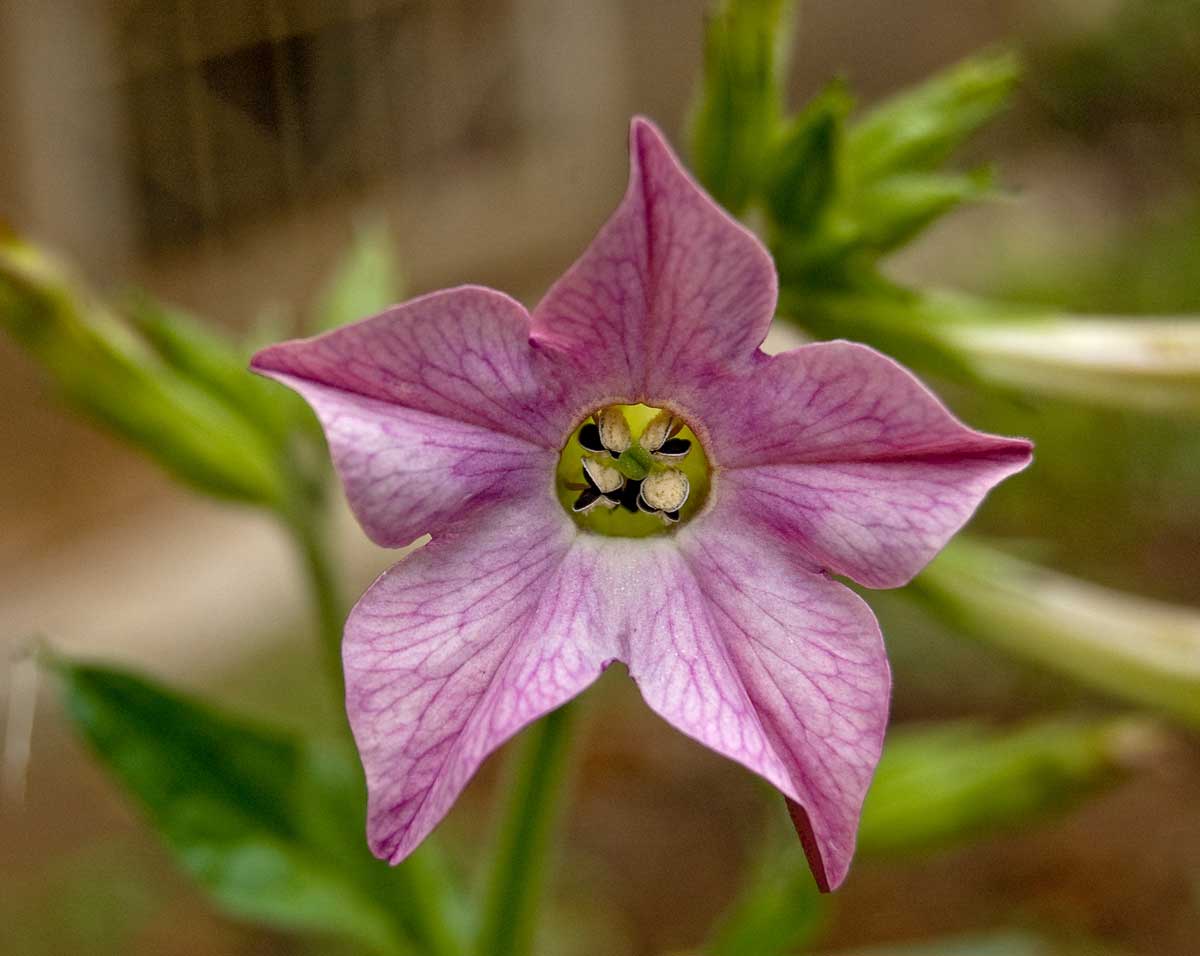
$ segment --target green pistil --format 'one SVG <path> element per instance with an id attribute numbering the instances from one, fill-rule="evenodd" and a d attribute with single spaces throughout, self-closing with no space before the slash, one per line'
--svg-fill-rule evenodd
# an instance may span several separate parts
<path id="1" fill-rule="evenodd" d="M 662 466 L 653 459 L 650 453 L 644 450 L 636 440 L 615 462 L 615 467 L 629 480 L 642 480 L 657 467 Z"/>

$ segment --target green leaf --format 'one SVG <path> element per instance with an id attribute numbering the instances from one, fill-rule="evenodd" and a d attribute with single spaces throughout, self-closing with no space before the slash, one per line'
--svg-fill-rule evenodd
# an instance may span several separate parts
<path id="1" fill-rule="evenodd" d="M 827 905 L 795 843 L 794 833 L 780 838 L 789 847 L 785 853 L 769 853 L 747 888 L 719 921 L 704 951 L 709 956 L 775 956 L 801 951 L 817 937 L 825 922 Z"/>
<path id="2" fill-rule="evenodd" d="M 152 456 L 175 476 L 210 494 L 280 508 L 290 492 L 273 450 L 261 434 L 227 404 L 161 363 L 126 327 L 73 287 L 61 269 L 40 250 L 16 240 L 0 240 L 0 326 L 35 358 L 59 386 L 67 400 Z"/>
<path id="3" fill-rule="evenodd" d="M 833 202 L 838 195 L 842 126 L 852 106 L 852 99 L 842 83 L 833 83 L 811 101 L 804 111 L 792 118 L 773 149 L 765 189 L 766 206 L 775 227 L 791 234 L 803 234 L 811 231 L 819 218 Z"/>
<path id="4" fill-rule="evenodd" d="M 211 330 L 191 316 L 155 300 L 145 293 L 137 292 L 125 298 L 122 311 L 145 340 L 170 367 L 225 403 L 257 428 L 279 449 L 288 448 L 298 432 L 310 433 L 317 422 L 307 406 L 294 392 L 251 372 L 248 367 L 249 355 L 229 340 Z"/>
<path id="5" fill-rule="evenodd" d="M 389 227 L 381 220 L 359 227 L 352 244 L 329 278 L 319 299 L 310 327 L 312 332 L 324 332 L 373 315 L 398 302 L 403 296 L 403 283 L 398 266 L 398 256 Z"/>
<path id="6" fill-rule="evenodd" d="M 968 314 L 969 304 L 959 305 L 958 297 L 926 295 L 887 285 L 872 275 L 865 280 L 876 284 L 865 288 L 819 288 L 819 277 L 786 275 L 782 263 L 779 270 L 784 278 L 780 300 L 780 317 L 801 327 L 810 334 L 821 339 L 845 338 L 869 344 L 922 373 L 972 385 L 978 384 L 974 365 L 942 335 L 942 326 Z M 845 273 L 829 273 L 835 280 L 844 278 Z M 806 287 L 812 290 L 807 294 L 798 294 L 796 290 Z"/>
<path id="7" fill-rule="evenodd" d="M 1005 827 L 1022 824 L 1067 806 L 1113 782 L 1124 771 L 1159 751 L 1162 736 L 1155 725 L 1145 720 L 1118 718 L 1093 721 L 1044 720 L 1010 730 L 995 730 L 967 721 L 920 727 L 899 727 L 890 732 L 864 808 L 856 845 L 860 858 L 928 850 L 964 843 Z M 705 951 L 710 956 L 783 956 L 809 944 L 821 928 L 825 904 L 790 830 L 775 841 L 784 849 L 771 855 L 719 923 Z"/>
<path id="8" fill-rule="evenodd" d="M 895 173 L 931 170 L 946 159 L 953 150 L 1005 107 L 1022 72 L 1018 58 L 1012 52 L 1000 51 L 973 56 L 938 74 L 920 85 L 886 100 L 853 125 L 847 136 L 848 163 L 859 182 L 867 182 Z"/>
<path id="9" fill-rule="evenodd" d="M 872 183 L 857 191 L 853 197 L 854 217 L 861 232 L 861 244 L 879 256 L 906 243 L 939 218 L 964 203 L 980 200 L 994 194 L 994 173 L 988 166 L 965 174 L 935 173 L 897 174 Z"/>
<path id="10" fill-rule="evenodd" d="M 1073 945 L 1066 949 L 1041 936 L 1021 931 L 1001 931 L 981 935 L 955 936 L 899 945 L 892 944 L 864 949 L 856 949 L 844 956 L 1071 956 L 1082 956 L 1085 952 L 1089 956 L 1100 956 L 1108 950 L 1094 949 L 1086 939 L 1078 949 Z"/>
<path id="11" fill-rule="evenodd" d="M 137 799 L 182 866 L 227 912 L 242 918 L 292 930 L 337 934 L 383 954 L 415 952 L 405 941 L 406 929 L 423 952 L 453 953 L 429 920 L 412 919 L 413 900 L 394 891 L 391 874 L 407 871 L 407 864 L 392 871 L 369 856 L 362 834 L 362 794 L 353 774 L 330 770 L 329 758 L 295 737 L 229 716 L 142 678 L 115 669 L 56 661 L 70 716 L 103 765 Z M 340 833 L 332 840 L 329 828 L 343 822 L 357 834 Z M 422 924 L 432 934 L 423 938 L 412 930 Z"/>
<path id="12" fill-rule="evenodd" d="M 739 214 L 758 192 L 768 148 L 774 138 L 782 106 L 781 78 L 786 62 L 792 22 L 792 4 L 786 0 L 723 0 L 714 5 L 706 22 L 703 81 L 691 123 L 691 156 L 696 175 L 718 202 L 732 213 Z"/>
<path id="13" fill-rule="evenodd" d="M 885 854 L 918 851 L 962 842 L 1003 828 L 1021 824 L 1067 806 L 1114 781 L 1122 772 L 1159 748 L 1160 737 L 1153 724 L 1143 720 L 1122 718 L 1097 721 L 1043 720 L 1011 730 L 995 730 L 968 722 L 898 730 L 890 735 L 865 804 L 857 843 L 862 854 Z"/>

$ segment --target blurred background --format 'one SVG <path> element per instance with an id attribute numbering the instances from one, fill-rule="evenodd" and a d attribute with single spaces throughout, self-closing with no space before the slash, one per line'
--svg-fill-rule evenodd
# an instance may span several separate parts
<path id="1" fill-rule="evenodd" d="M 386 223 L 410 294 L 469 281 L 496 286 L 531 304 L 584 246 L 624 190 L 628 116 L 647 113 L 680 145 L 703 51 L 701 0 L 340 0 L 0 0 L 0 219 L 69 257 L 99 289 L 144 288 L 232 332 L 267 327 L 287 336 L 363 223 Z M 891 276 L 1076 310 L 1161 316 L 1200 311 L 1200 6 L 1195 0 L 809 0 L 801 5 L 789 91 L 795 104 L 843 74 L 866 104 L 994 42 L 1017 47 L 1028 68 L 1013 109 L 973 140 L 966 158 L 996 161 L 1006 197 L 956 214 L 886 264 Z M 189 495 L 135 453 L 62 408 L 27 355 L 0 337 L 0 641 L 14 647 L 38 633 L 69 650 L 130 664 L 258 715 L 300 726 L 323 722 L 302 587 L 291 553 L 266 517 Z M 1043 953 L 1026 940 L 1047 934 L 1095 953 L 1194 956 L 1200 931 L 1200 749 L 1182 735 L 1140 772 L 1072 811 L 949 850 L 859 862 L 833 904 L 822 947 L 835 952 L 905 953 L 897 942 L 997 933 L 989 953 Z M 593 691 L 547 921 L 563 929 L 556 952 L 616 956 L 690 950 L 730 899 L 775 806 L 748 775 L 672 732 L 648 713 L 623 675 L 609 674 Z M 37 697 L 27 771 L 0 818 L 0 952 L 18 954 L 286 954 L 324 950 L 225 919 L 174 870 L 153 834 L 73 739 L 51 691 L 15 669 L 0 693 Z M 1193 422 L 1033 399 L 999 403 L 952 391 L 947 397 L 973 425 L 1037 440 L 1036 466 L 995 493 L 972 528 L 1023 540 L 1039 560 L 1093 582 L 1182 605 L 1200 606 L 1200 437 Z M 872 594 L 893 657 L 898 723 L 972 714 L 1005 721 L 1053 707 L 1109 707 L 1067 682 L 965 641 L 910 601 Z M 486 826 L 497 771 L 490 763 L 443 827 L 452 858 L 468 863 Z M 370 546 L 345 515 L 339 523 L 347 588 L 356 595 L 392 557 Z"/>

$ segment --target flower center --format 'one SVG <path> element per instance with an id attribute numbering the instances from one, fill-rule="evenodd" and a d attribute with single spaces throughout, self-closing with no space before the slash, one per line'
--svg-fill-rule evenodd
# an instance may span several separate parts
<path id="1" fill-rule="evenodd" d="M 555 479 L 559 500 L 582 529 L 611 536 L 640 537 L 663 533 L 689 518 L 701 508 L 709 489 L 709 466 L 702 447 L 686 423 L 671 412 L 642 405 L 613 405 L 598 410 L 578 426 L 562 451 Z"/>

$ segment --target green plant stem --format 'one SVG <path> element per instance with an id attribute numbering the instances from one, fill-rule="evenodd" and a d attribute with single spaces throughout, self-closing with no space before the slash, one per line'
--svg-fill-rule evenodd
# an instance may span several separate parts
<path id="1" fill-rule="evenodd" d="M 508 802 L 501 823 L 475 950 L 476 956 L 526 956 L 532 951 L 536 913 L 543 886 L 549 849 L 566 776 L 573 705 L 566 705 L 551 713 L 527 731 L 518 755 Z"/>
<path id="2" fill-rule="evenodd" d="M 341 646 L 346 610 L 341 594 L 341 589 L 330 561 L 327 537 L 320 525 L 319 515 L 311 514 L 304 519 L 289 523 L 289 528 L 301 560 L 311 600 L 323 662 L 333 690 L 339 701 L 338 708 L 340 712 L 343 689 Z"/>

